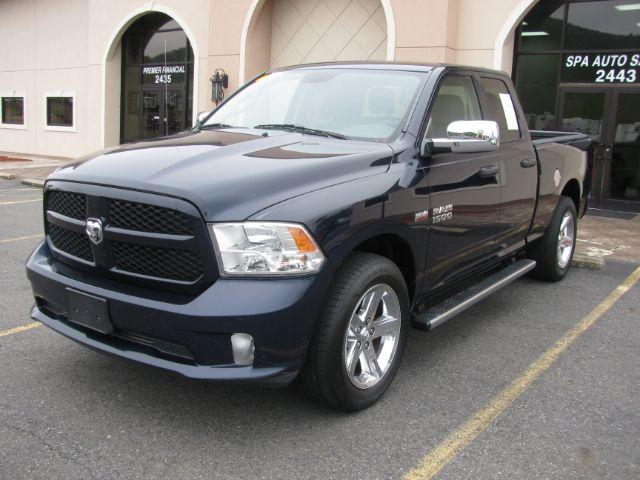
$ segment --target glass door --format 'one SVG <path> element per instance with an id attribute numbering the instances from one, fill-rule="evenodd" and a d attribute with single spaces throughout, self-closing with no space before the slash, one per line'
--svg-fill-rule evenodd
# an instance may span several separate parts
<path id="1" fill-rule="evenodd" d="M 619 202 L 640 202 L 640 89 L 619 89 L 614 92 L 613 99 L 613 109 L 611 117 L 611 127 L 607 141 L 611 146 L 609 165 L 608 199 L 612 205 Z M 636 208 L 640 209 L 640 204 L 636 204 Z M 629 207 L 629 205 L 620 205 L 620 207 Z"/>
<path id="2" fill-rule="evenodd" d="M 163 101 L 163 92 L 159 89 L 148 90 L 144 89 L 142 97 L 142 110 L 141 114 L 142 120 L 141 124 L 142 134 L 142 138 L 149 138 L 164 135 L 165 127 Z"/>
<path id="3" fill-rule="evenodd" d="M 611 148 L 606 142 L 608 118 L 611 104 L 611 90 L 607 88 L 588 88 L 565 87 L 560 89 L 559 94 L 558 130 L 570 132 L 578 132 L 586 134 L 599 143 L 593 167 L 593 174 L 591 191 L 592 201 L 591 205 L 600 207 L 605 197 L 604 193 L 606 188 L 607 179 L 605 173 L 607 161 Z"/>
<path id="4" fill-rule="evenodd" d="M 607 209 L 640 211 L 640 89 L 632 87 L 565 87 L 560 89 L 559 101 L 558 129 L 564 131 L 585 133 L 598 142 L 593 172 L 592 192 L 593 206 Z"/>

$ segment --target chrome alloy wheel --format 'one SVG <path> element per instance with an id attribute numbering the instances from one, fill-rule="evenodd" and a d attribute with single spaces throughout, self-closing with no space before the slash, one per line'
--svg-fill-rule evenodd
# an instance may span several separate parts
<path id="1" fill-rule="evenodd" d="M 557 258 L 558 266 L 563 269 L 567 266 L 571 258 L 575 240 L 575 227 L 573 215 L 567 211 L 563 216 L 558 236 L 557 249 Z"/>
<path id="2" fill-rule="evenodd" d="M 394 360 L 399 342 L 401 329 L 401 312 L 400 303 L 397 295 L 391 287 L 385 284 L 379 284 L 371 287 L 360 297 L 352 314 L 345 333 L 343 362 L 348 378 L 354 386 L 360 389 L 370 388 L 377 384 L 384 376 Z"/>

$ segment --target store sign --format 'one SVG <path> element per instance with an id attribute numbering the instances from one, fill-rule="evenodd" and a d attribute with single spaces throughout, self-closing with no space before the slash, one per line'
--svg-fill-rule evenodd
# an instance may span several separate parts
<path id="1" fill-rule="evenodd" d="M 640 82 L 640 53 L 602 53 L 600 54 L 568 54 L 564 56 L 561 77 L 561 82 L 582 83 L 633 83 Z"/>
<path id="2" fill-rule="evenodd" d="M 186 79 L 186 65 L 167 65 L 165 66 L 148 66 L 142 67 L 143 84 L 147 85 L 156 84 L 161 84 L 184 83 Z"/>

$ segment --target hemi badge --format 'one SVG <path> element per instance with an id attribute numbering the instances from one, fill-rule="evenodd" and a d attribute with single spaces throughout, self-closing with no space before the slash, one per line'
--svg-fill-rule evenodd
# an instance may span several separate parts
<path id="1" fill-rule="evenodd" d="M 419 223 L 427 221 L 429 218 L 429 210 L 424 210 L 415 213 L 415 223 Z"/>

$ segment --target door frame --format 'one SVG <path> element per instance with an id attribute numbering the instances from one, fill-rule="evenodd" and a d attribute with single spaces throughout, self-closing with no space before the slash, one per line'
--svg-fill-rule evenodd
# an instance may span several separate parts
<path id="1" fill-rule="evenodd" d="M 607 134 L 606 141 L 609 148 L 608 154 L 605 155 L 603 173 L 605 176 L 603 195 L 603 199 L 601 205 L 605 208 L 613 210 L 620 210 L 640 212 L 640 202 L 628 200 L 616 199 L 610 197 L 610 192 L 611 170 L 613 159 L 612 155 L 615 144 L 615 132 L 619 99 L 620 95 L 627 94 L 633 94 L 640 95 L 640 86 L 636 85 L 630 86 L 626 86 L 623 88 L 612 88 L 611 95 L 611 107 L 607 121 Z M 637 167 L 640 168 L 640 163 Z"/>
<path id="2" fill-rule="evenodd" d="M 560 84 L 557 91 L 556 124 L 556 129 L 562 132 L 562 122 L 564 115 L 564 101 L 566 93 L 604 93 L 604 97 L 601 139 L 594 158 L 592 190 L 593 207 L 613 210 L 640 211 L 640 202 L 615 199 L 610 198 L 610 188 L 612 157 L 612 152 L 615 136 L 615 127 L 619 97 L 622 94 L 640 94 L 640 86 L 636 84 Z"/>

